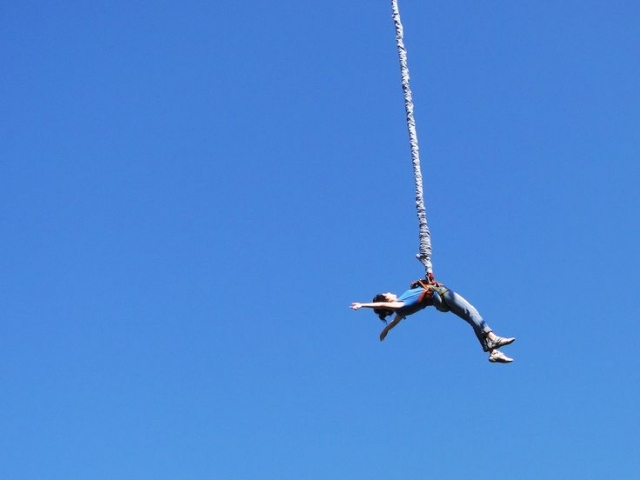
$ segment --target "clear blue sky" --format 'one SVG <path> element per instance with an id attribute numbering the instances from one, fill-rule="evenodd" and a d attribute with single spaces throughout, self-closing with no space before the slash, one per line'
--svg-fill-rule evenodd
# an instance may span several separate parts
<path id="1" fill-rule="evenodd" d="M 640 478 L 640 358 L 636 291 L 639 275 L 640 3 L 631 0 L 506 2 L 400 0 L 410 64 L 437 277 L 472 301 L 498 334 L 516 336 L 513 365 L 490 365 L 464 321 L 429 309 L 408 319 L 380 343 L 381 324 L 370 311 L 349 311 L 351 301 L 367 301 L 378 291 L 401 291 L 424 272 L 414 257 L 418 244 L 410 159 L 390 1 L 299 2 L 294 0 L 49 2 L 26 0 L 1 4 L 0 57 L 0 218 L 2 275 L 0 293 L 0 473 L 2 480 L 402 479 L 635 480 Z"/>

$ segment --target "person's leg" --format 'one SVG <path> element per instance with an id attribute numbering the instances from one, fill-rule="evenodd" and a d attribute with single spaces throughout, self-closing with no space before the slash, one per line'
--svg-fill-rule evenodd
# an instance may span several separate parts
<path id="1" fill-rule="evenodd" d="M 487 342 L 487 337 L 493 331 L 486 323 L 476 308 L 460 295 L 450 290 L 448 290 L 441 295 L 448 308 L 456 315 L 468 323 L 473 328 L 474 332 L 484 351 L 490 351 Z"/>

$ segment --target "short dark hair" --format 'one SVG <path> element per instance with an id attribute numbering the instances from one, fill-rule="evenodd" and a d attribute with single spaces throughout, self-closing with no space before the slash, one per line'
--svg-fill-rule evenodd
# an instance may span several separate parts
<path id="1" fill-rule="evenodd" d="M 380 308 L 376 308 L 372 311 L 377 314 L 380 320 L 387 324 L 386 317 L 392 315 L 393 311 L 388 309 Z M 374 295 L 373 302 L 387 301 L 386 295 L 382 293 Z"/>

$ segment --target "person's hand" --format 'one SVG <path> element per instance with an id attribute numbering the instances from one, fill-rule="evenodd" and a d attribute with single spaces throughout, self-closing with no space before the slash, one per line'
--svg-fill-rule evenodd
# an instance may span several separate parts
<path id="1" fill-rule="evenodd" d="M 361 303 L 353 302 L 350 307 L 350 308 L 354 310 L 358 310 L 358 309 L 362 308 L 362 304 Z"/>

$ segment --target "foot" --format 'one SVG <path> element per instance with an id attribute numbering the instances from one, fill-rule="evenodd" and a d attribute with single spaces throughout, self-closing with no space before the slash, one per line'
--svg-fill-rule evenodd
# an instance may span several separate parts
<path id="1" fill-rule="evenodd" d="M 509 363 L 513 362 L 513 359 L 506 356 L 505 354 L 498 350 L 492 350 L 488 358 L 489 362 L 496 363 Z"/>
<path id="2" fill-rule="evenodd" d="M 515 341 L 515 337 L 508 338 L 496 336 L 493 340 L 487 338 L 486 342 L 487 344 L 487 348 L 490 352 L 490 350 L 497 349 L 510 344 Z"/>

